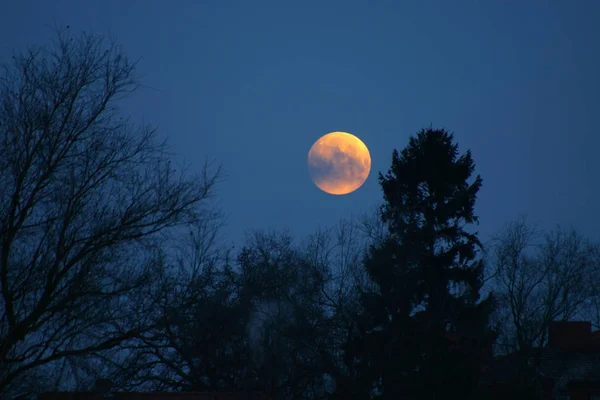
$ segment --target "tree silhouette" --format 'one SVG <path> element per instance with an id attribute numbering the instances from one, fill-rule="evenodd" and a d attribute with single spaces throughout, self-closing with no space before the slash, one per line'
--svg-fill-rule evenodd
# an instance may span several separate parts
<path id="1" fill-rule="evenodd" d="M 379 214 L 389 230 L 387 237 L 371 247 L 364 266 L 376 289 L 362 292 L 361 301 L 363 311 L 357 316 L 354 337 L 345 345 L 345 357 L 349 379 L 338 383 L 338 397 L 396 399 L 401 398 L 429 399 L 436 398 L 474 398 L 482 395 L 478 391 L 482 357 L 492 338 L 488 329 L 488 317 L 492 309 L 492 297 L 479 302 L 484 262 L 477 255 L 481 246 L 476 233 L 469 232 L 468 226 L 478 222 L 473 210 L 477 194 L 482 182 L 479 176 L 469 183 L 475 167 L 469 151 L 458 158 L 458 147 L 453 142 L 453 135 L 443 130 L 427 129 L 410 138 L 409 145 L 399 154 L 394 150 L 390 172 L 379 177 L 385 201 Z M 450 334 L 458 335 L 460 350 L 455 350 L 449 340 Z"/>
<path id="2" fill-rule="evenodd" d="M 161 267 L 156 256 L 167 232 L 177 226 L 204 218 L 199 206 L 209 193 L 219 173 L 193 176 L 178 173 L 171 167 L 163 145 L 155 142 L 153 129 L 133 126 L 119 115 L 116 101 L 138 87 L 134 65 L 112 44 L 95 35 L 70 36 L 67 30 L 59 30 L 56 46 L 39 48 L 15 55 L 0 79 L 0 392 L 20 394 L 19 386 L 27 390 L 32 376 L 49 364 L 85 362 L 140 336 L 151 323 L 152 307 L 149 296 Z"/>
<path id="3" fill-rule="evenodd" d="M 563 230 L 559 227 L 551 231 L 545 232 L 536 229 L 524 216 L 508 223 L 494 240 L 489 263 L 493 267 L 495 290 L 499 305 L 494 317 L 499 323 L 499 335 L 496 345 L 498 353 L 511 355 L 515 361 L 514 375 L 512 385 L 513 397 L 531 398 L 535 369 L 540 363 L 540 350 L 548 344 L 548 328 L 552 321 L 561 320 L 588 319 L 597 323 L 598 302 L 600 298 L 598 290 L 598 274 L 600 270 L 600 246 L 587 239 L 575 230 Z"/>

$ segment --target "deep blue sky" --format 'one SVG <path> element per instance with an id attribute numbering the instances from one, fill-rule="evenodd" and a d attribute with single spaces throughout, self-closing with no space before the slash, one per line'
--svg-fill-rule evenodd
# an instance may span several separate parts
<path id="1" fill-rule="evenodd" d="M 557 1 L 446 1 L 336 1 L 118 0 L 87 1 L 5 1 L 0 8 L 0 61 L 7 61 L 11 49 L 49 42 L 55 24 L 70 25 L 74 33 L 82 30 L 113 35 L 130 57 L 140 59 L 139 70 L 148 86 L 125 104 L 127 113 L 158 126 L 160 134 L 168 138 L 178 156 L 199 171 L 206 157 L 223 163 L 228 176 L 217 192 L 228 218 L 227 235 L 236 242 L 250 228 L 287 228 L 299 236 L 338 222 L 340 218 L 372 209 L 382 200 L 376 172 L 389 168 L 392 150 L 404 148 L 410 135 L 430 124 L 453 131 L 462 151 L 470 148 L 484 183 L 477 206 L 483 239 L 523 212 L 543 226 L 572 225 L 590 237 L 600 240 L 600 222 L 598 178 L 600 137 L 594 117 L 600 116 L 600 0 Z M 308 149 L 319 136 L 337 130 L 350 132 L 361 138 L 370 149 L 373 160 L 371 176 L 360 190 L 347 196 L 331 196 L 320 191 L 310 181 L 306 164 Z"/>

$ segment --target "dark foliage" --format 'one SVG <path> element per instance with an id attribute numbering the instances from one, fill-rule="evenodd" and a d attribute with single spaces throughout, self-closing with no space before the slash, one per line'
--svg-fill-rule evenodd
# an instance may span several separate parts
<path id="1" fill-rule="evenodd" d="M 492 309 L 492 297 L 479 301 L 484 263 L 477 256 L 481 246 L 476 233 L 469 232 L 468 226 L 478 222 L 473 209 L 482 180 L 479 176 L 469 183 L 475 167 L 469 152 L 459 157 L 452 135 L 443 130 L 427 129 L 418 133 L 400 154 L 394 151 L 390 171 L 379 178 L 386 202 L 381 209 L 381 218 L 388 227 L 389 235 L 382 243 L 372 247 L 365 261 L 365 269 L 377 289 L 362 294 L 362 312 L 357 318 L 357 334 L 345 346 L 345 360 L 351 379 L 338 385 L 338 394 L 354 393 L 353 398 L 373 396 L 380 399 L 416 398 L 476 398 L 480 395 L 481 368 L 493 335 L 488 329 L 488 317 Z"/>

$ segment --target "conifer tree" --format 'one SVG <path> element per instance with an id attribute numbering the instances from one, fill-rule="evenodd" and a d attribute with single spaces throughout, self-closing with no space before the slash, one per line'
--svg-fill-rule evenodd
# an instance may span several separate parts
<path id="1" fill-rule="evenodd" d="M 484 264 L 479 254 L 482 245 L 472 227 L 479 221 L 474 213 L 476 197 L 482 183 L 480 176 L 473 177 L 474 164 L 469 151 L 459 156 L 458 147 L 453 141 L 453 135 L 444 130 L 426 129 L 411 137 L 408 145 L 400 154 L 394 149 L 391 167 L 386 175 L 378 176 L 385 201 L 379 212 L 388 229 L 387 239 L 370 249 L 364 265 L 375 290 L 362 293 L 362 313 L 357 316 L 355 334 L 345 347 L 345 360 L 351 379 L 339 385 L 339 392 L 370 393 L 373 397 L 381 399 L 399 399 L 475 398 L 483 396 L 481 380 L 482 357 L 490 347 L 493 334 L 487 326 L 493 303 L 491 296 L 480 302 Z"/>

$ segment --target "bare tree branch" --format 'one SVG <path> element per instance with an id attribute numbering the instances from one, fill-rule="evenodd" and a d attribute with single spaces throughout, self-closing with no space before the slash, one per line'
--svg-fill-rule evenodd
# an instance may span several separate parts
<path id="1" fill-rule="evenodd" d="M 529 225 L 524 217 L 507 225 L 504 231 L 496 238 L 493 255 L 491 262 L 495 272 L 494 276 L 495 290 L 500 305 L 496 318 L 502 328 L 498 342 L 502 352 L 523 351 L 527 352 L 536 347 L 543 347 L 547 340 L 547 328 L 553 320 L 567 320 L 575 318 L 589 318 L 598 294 L 598 246 L 588 241 L 575 231 L 564 231 L 558 228 L 552 232 L 543 234 Z"/>
<path id="2" fill-rule="evenodd" d="M 205 170 L 198 176 L 173 169 L 167 156 L 165 144 L 156 142 L 154 131 L 147 127 L 135 127 L 119 114 L 116 101 L 139 87 L 134 66 L 115 45 L 89 33 L 74 38 L 65 30 L 58 30 L 56 46 L 36 49 L 15 55 L 13 64 L 5 66 L 0 81 L 0 349 L 0 391 L 8 390 L 10 384 L 29 371 L 57 361 L 115 348 L 141 335 L 147 327 L 144 315 L 151 306 L 148 301 L 137 302 L 149 289 L 160 268 L 152 259 L 165 236 L 175 228 L 207 217 L 206 211 L 199 206 L 208 198 L 221 172 Z"/>

